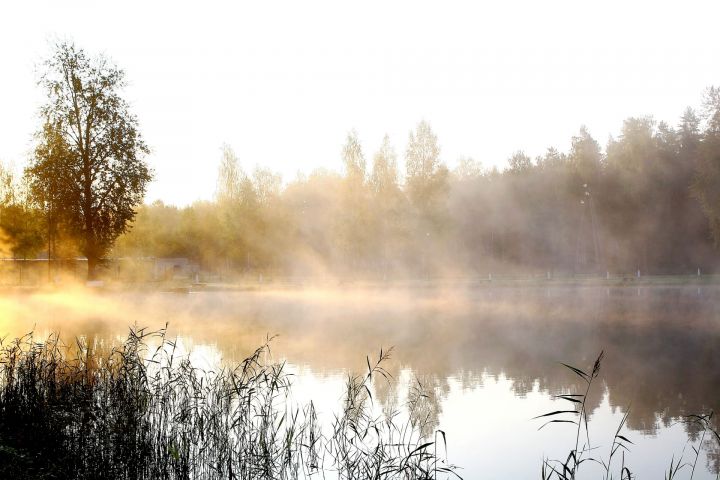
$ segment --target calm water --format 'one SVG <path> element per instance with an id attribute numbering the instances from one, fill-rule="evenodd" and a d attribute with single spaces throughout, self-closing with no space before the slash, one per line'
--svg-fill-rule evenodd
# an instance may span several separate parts
<path id="1" fill-rule="evenodd" d="M 543 458 L 563 458 L 574 445 L 574 426 L 552 425 L 537 431 L 542 422 L 531 418 L 543 413 L 566 408 L 567 404 L 551 396 L 581 390 L 576 377 L 558 363 L 565 362 L 587 369 L 602 349 L 607 353 L 591 400 L 590 439 L 599 457 L 607 458 L 616 426 L 629 407 L 627 435 L 634 443 L 625 460 L 638 478 L 662 478 L 673 457 L 693 461 L 692 446 L 699 443 L 696 433 L 678 421 L 686 414 L 720 410 L 720 291 L 717 287 L 577 288 L 547 288 L 278 290 L 246 292 L 202 292 L 186 294 L 108 293 L 40 293 L 0 296 L 0 334 L 14 336 L 33 329 L 41 334 L 59 330 L 64 338 L 80 335 L 112 340 L 122 339 L 131 323 L 157 330 L 169 322 L 169 335 L 178 337 L 200 367 L 239 359 L 277 333 L 271 344 L 274 359 L 285 359 L 292 374 L 296 401 L 314 400 L 321 416 L 329 420 L 338 406 L 346 373 L 366 371 L 366 356 L 376 357 L 380 348 L 395 347 L 387 368 L 397 381 L 392 385 L 377 381 L 373 388 L 378 408 L 401 408 L 410 386 L 419 381 L 429 393 L 428 412 L 434 425 L 448 433 L 448 459 L 461 467 L 464 478 L 538 478 Z M 694 478 L 714 478 L 720 464 L 719 445 L 706 439 Z M 584 478 L 600 478 L 591 466 Z M 678 478 L 688 478 L 691 469 L 685 467 Z"/>

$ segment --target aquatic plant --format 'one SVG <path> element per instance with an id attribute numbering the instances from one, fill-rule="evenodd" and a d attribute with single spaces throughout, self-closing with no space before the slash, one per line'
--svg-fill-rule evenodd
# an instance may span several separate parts
<path id="1" fill-rule="evenodd" d="M 416 420 L 401 421 L 399 415 L 375 415 L 370 385 L 376 375 L 393 381 L 382 366 L 391 352 L 382 350 L 376 362 L 367 359 L 368 373 L 348 377 L 341 411 L 335 415 L 330 435 L 324 435 L 313 404 L 295 406 L 290 400 L 290 376 L 282 362 L 267 362 L 270 340 L 237 365 L 212 371 L 195 368 L 186 355 L 179 355 L 176 343 L 166 337 L 166 330 L 151 332 L 133 328 L 124 342 L 114 347 L 80 338 L 72 346 L 64 345 L 56 334 L 38 343 L 31 334 L 0 345 L 0 476 L 4 478 L 153 479 L 287 479 L 310 478 L 367 479 L 427 479 L 457 475 L 455 468 L 438 455 L 436 438 L 422 436 L 423 425 Z M 409 401 L 408 409 L 413 410 L 420 398 Z"/>
<path id="2" fill-rule="evenodd" d="M 546 420 L 539 429 L 551 424 L 568 423 L 576 425 L 575 445 L 569 452 L 564 460 L 556 460 L 544 459 L 541 468 L 541 479 L 546 480 L 575 480 L 583 463 L 590 462 L 600 465 L 604 480 L 616 478 L 623 480 L 632 480 L 635 476 L 625 462 L 625 453 L 629 451 L 633 442 L 622 433 L 627 421 L 630 410 L 626 410 L 615 432 L 606 459 L 593 453 L 598 449 L 591 447 L 586 404 L 591 388 L 599 374 L 605 351 L 601 351 L 593 364 L 592 368 L 587 371 L 565 363 L 560 363 L 579 377 L 585 385 L 584 393 L 562 394 L 554 397 L 572 404 L 572 409 L 558 410 L 540 415 L 534 418 Z M 720 446 L 720 436 L 711 423 L 713 412 L 706 414 L 692 414 L 681 419 L 682 422 L 694 427 L 701 432 L 697 446 L 691 444 L 691 438 L 688 439 L 681 455 L 677 460 L 673 456 L 664 480 L 671 480 L 677 477 L 679 472 L 684 469 L 690 469 L 689 478 L 691 480 L 694 476 L 697 464 L 706 435 L 714 436 Z M 619 456 L 618 478 L 613 475 L 613 462 Z M 685 452 L 689 445 L 694 453 L 692 461 L 685 459 Z M 720 479 L 720 472 L 716 477 Z M 583 434 L 585 438 L 581 441 Z"/>

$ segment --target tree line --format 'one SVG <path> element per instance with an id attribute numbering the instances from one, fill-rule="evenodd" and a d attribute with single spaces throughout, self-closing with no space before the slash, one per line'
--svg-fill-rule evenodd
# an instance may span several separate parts
<path id="1" fill-rule="evenodd" d="M 510 156 L 507 169 L 486 168 L 471 158 L 461 159 L 451 172 L 441 160 L 438 139 L 427 122 L 420 122 L 410 134 L 404 152 L 399 156 L 387 136 L 369 163 L 355 132 L 349 133 L 342 150 L 343 173 L 320 169 L 282 185 L 280 176 L 262 168 L 246 173 L 230 147 L 223 147 L 216 200 L 178 208 L 158 202 L 141 207 L 132 231 L 120 238 L 115 252 L 119 255 L 183 256 L 194 259 L 207 268 L 247 272 L 269 271 L 303 275 L 326 273 L 348 276 L 442 275 L 523 272 L 603 273 L 693 273 L 699 268 L 706 272 L 716 269 L 720 236 L 720 89 L 709 88 L 700 114 L 688 107 L 675 127 L 648 117 L 625 119 L 619 137 L 610 139 L 604 150 L 583 126 L 571 140 L 567 154 L 552 147 L 534 160 L 521 151 Z M 399 161 L 404 161 L 405 176 L 399 174 Z"/>
<path id="2" fill-rule="evenodd" d="M 5 257 L 30 258 L 43 254 L 52 259 L 87 257 L 89 278 L 94 278 L 98 266 L 108 257 L 187 257 L 208 271 L 260 274 L 394 277 L 523 272 L 601 273 L 606 272 L 684 273 L 715 270 L 720 233 L 720 88 L 709 87 L 698 112 L 689 107 L 674 126 L 647 116 L 625 119 L 619 136 L 602 147 L 584 126 L 571 140 L 567 153 L 554 148 L 533 159 L 520 150 L 510 156 L 507 169 L 487 168 L 472 158 L 462 158 L 451 172 L 442 160 L 440 144 L 429 123 L 422 121 L 410 133 L 403 151 L 398 152 L 386 135 L 379 149 L 368 157 L 355 131 L 349 132 L 340 153 L 342 172 L 319 169 L 283 184 L 280 175 L 260 166 L 246 171 L 230 146 L 223 146 L 215 199 L 180 208 L 160 202 L 141 204 L 152 172 L 144 159 L 149 151 L 140 134 L 138 121 L 121 95 L 125 73 L 102 56 L 92 57 L 72 44 L 61 43 L 47 62 L 39 83 L 48 96 L 40 112 L 35 151 L 23 175 L 15 179 L 8 168 L 0 168 L 0 243 Z"/>

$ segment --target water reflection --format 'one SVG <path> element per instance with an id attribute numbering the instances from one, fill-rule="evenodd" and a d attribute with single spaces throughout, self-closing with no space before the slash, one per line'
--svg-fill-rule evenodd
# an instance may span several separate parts
<path id="1" fill-rule="evenodd" d="M 386 415 L 396 410 L 414 395 L 423 395 L 414 414 L 425 421 L 430 432 L 458 413 L 447 408 L 461 408 L 467 420 L 485 409 L 500 411 L 509 406 L 492 404 L 465 406 L 458 397 L 470 398 L 500 384 L 531 409 L 521 419 L 529 436 L 537 427 L 527 419 L 542 412 L 550 396 L 579 389 L 577 378 L 558 364 L 562 361 L 588 367 L 602 348 L 606 353 L 601 375 L 605 383 L 589 399 L 590 418 L 616 415 L 631 406 L 627 427 L 647 436 L 675 428 L 673 424 L 684 415 L 720 409 L 720 291 L 717 287 L 689 288 L 558 288 L 443 289 L 285 290 L 245 292 L 202 292 L 186 295 L 129 292 L 92 294 L 82 291 L 1 296 L 0 300 L 0 333 L 13 336 L 35 329 L 41 332 L 60 331 L 64 339 L 81 336 L 112 340 L 124 337 L 129 323 L 158 329 L 168 322 L 170 335 L 180 335 L 187 344 L 228 360 L 243 358 L 274 333 L 280 336 L 271 342 L 275 357 L 287 359 L 291 364 L 310 367 L 316 376 L 329 378 L 351 370 L 361 372 L 366 368 L 366 355 L 375 355 L 380 347 L 396 346 L 386 369 L 396 378 L 408 378 L 403 391 L 379 380 L 374 383 L 375 396 Z M 719 465 L 718 446 L 710 441 L 710 471 L 717 471 Z M 685 428 L 691 439 L 697 441 L 697 430 Z M 460 433 L 471 439 L 473 431 Z M 537 458 L 531 458 L 529 464 L 539 464 Z M 659 460 L 669 464 L 670 457 Z"/>

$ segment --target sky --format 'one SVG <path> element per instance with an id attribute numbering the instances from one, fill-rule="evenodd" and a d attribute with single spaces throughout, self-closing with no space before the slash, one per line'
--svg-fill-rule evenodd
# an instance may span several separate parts
<path id="1" fill-rule="evenodd" d="M 141 131 L 153 152 L 146 158 L 156 174 L 145 199 L 181 205 L 213 197 L 222 144 L 231 145 L 246 171 L 258 165 L 280 172 L 286 181 L 319 167 L 341 171 L 341 149 L 349 130 L 356 129 L 368 163 L 387 132 L 402 162 L 409 133 L 422 119 L 428 121 L 439 138 L 442 159 L 452 169 L 460 157 L 472 157 L 487 166 L 503 167 L 511 153 L 521 149 L 534 158 L 551 146 L 567 152 L 571 138 L 584 124 L 602 145 L 619 132 L 625 117 L 647 115 L 676 124 L 686 106 L 699 107 L 704 89 L 720 83 L 720 44 L 717 40 L 718 1 L 473 1 L 336 1 L 191 2 L 133 1 L 115 2 L 55 0 L 7 2 L 0 9 L 0 161 L 21 170 L 32 151 L 32 134 L 39 127 L 38 110 L 44 98 L 37 82 L 43 59 L 49 57 L 54 40 L 71 40 L 91 54 L 104 54 L 125 71 L 129 84 L 123 93 L 139 120 Z"/>

